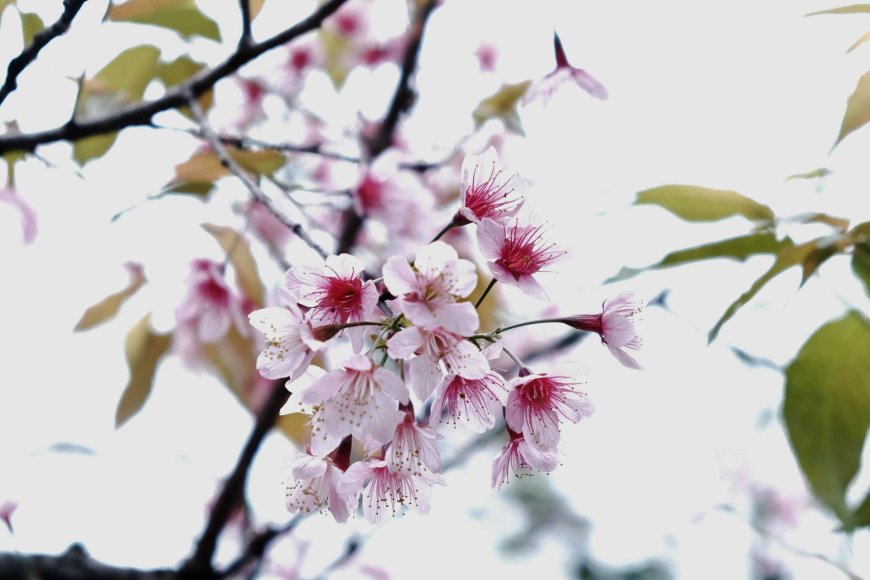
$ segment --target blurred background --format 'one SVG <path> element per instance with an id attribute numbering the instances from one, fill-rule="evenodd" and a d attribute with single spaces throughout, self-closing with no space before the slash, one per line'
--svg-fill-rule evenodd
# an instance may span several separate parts
<path id="1" fill-rule="evenodd" d="M 497 493 L 490 488 L 490 466 L 501 444 L 483 445 L 434 489 L 430 515 L 407 514 L 373 528 L 360 516 L 341 526 L 327 516 L 310 517 L 272 547 L 263 577 L 315 578 L 355 542 L 361 546 L 332 576 L 401 578 L 481 574 L 506 578 L 837 578 L 870 576 L 870 536 L 865 529 L 845 534 L 836 518 L 813 497 L 795 458 L 782 422 L 784 369 L 816 328 L 851 309 L 868 312 L 868 297 L 844 255 L 832 257 L 800 288 L 799 268 L 774 279 L 708 343 L 707 334 L 728 306 L 773 264 L 770 254 L 657 269 L 605 285 L 622 267 L 645 268 L 672 251 L 745 234 L 753 225 L 740 215 L 704 224 L 687 222 L 654 205 L 633 205 L 638 191 L 678 182 L 740 192 L 773 209 L 779 233 L 800 242 L 827 235 L 831 227 L 790 218 L 818 211 L 860 222 L 870 220 L 870 132 L 855 132 L 834 148 L 849 96 L 870 62 L 870 44 L 847 50 L 870 27 L 870 14 L 804 16 L 833 6 L 818 1 L 644 2 L 445 1 L 431 16 L 420 57 L 415 108 L 400 128 L 404 158 L 449 162 L 420 179 L 438 202 L 420 225 L 422 241 L 406 240 L 396 251 L 411 253 L 451 218 L 461 156 L 496 143 L 504 160 L 534 184 L 526 200 L 571 255 L 542 277 L 552 305 L 497 286 L 489 321 L 511 323 L 542 315 L 598 312 L 602 301 L 632 287 L 645 299 L 639 372 L 621 367 L 594 336 L 532 365 L 542 371 L 558 359 L 577 363 L 597 412 L 588 420 L 564 427 L 560 467 L 550 474 L 513 481 Z M 231 470 L 251 426 L 251 414 L 213 372 L 188 366 L 177 354 L 161 358 L 146 406 L 116 430 L 116 407 L 128 378 L 124 336 L 149 311 L 156 331 L 171 332 L 191 259 L 224 260 L 223 250 L 199 224 L 216 222 L 253 235 L 243 212 L 249 194 L 233 176 L 219 179 L 209 196 L 164 193 L 199 145 L 183 116 L 171 111 L 154 119 L 165 130 L 126 128 L 106 154 L 79 165 L 69 143 L 50 144 L 14 166 L 16 191 L 34 213 L 38 231 L 30 243 L 22 242 L 23 215 L 15 204 L 0 204 L 0 361 L 0 502 L 15 501 L 14 534 L 0 525 L 0 551 L 56 553 L 79 541 L 98 561 L 132 567 L 174 566 L 189 553 L 223 477 Z M 334 151 L 358 155 L 360 132 L 384 114 L 400 70 L 389 58 L 370 66 L 347 64 L 340 82 L 316 66 L 299 76 L 287 72 L 292 46 L 326 40 L 314 34 L 268 53 L 215 88 L 212 125 L 272 142 L 305 142 L 313 132 Z M 223 42 L 155 27 L 102 21 L 107 1 L 86 3 L 69 33 L 45 49 L 0 110 L 0 118 L 27 133 L 64 124 L 75 106 L 78 77 L 92 78 L 122 50 L 144 43 L 159 47 L 163 61 L 187 55 L 212 66 L 232 50 L 241 28 L 235 0 L 198 2 L 200 10 L 216 23 Z M 504 85 L 539 79 L 554 69 L 552 32 L 558 31 L 571 63 L 588 71 L 610 91 L 601 101 L 568 84 L 547 102 L 520 102 L 475 124 L 477 106 Z M 278 431 L 267 439 L 250 472 L 248 499 L 254 524 L 287 522 L 283 488 L 294 446 Z M 0 2 L 0 67 L 20 52 L 24 40 L 20 14 L 36 14 L 47 24 L 61 15 L 61 2 Z M 350 0 L 364 21 L 366 38 L 385 43 L 408 26 L 408 5 L 402 0 Z M 72 332 L 86 308 L 129 283 L 125 262 L 141 263 L 148 281 L 111 320 L 87 332 Z M 271 248 L 252 236 L 251 246 L 269 301 L 284 270 L 276 253 L 291 263 L 313 263 L 317 257 L 294 239 Z M 253 24 L 256 38 L 267 38 L 309 13 L 316 3 L 267 0 Z M 506 337 L 516 351 L 531 352 L 562 337 L 562 329 L 536 326 Z M 274 172 L 286 184 L 315 174 L 320 160 L 300 154 Z M 366 263 L 375 264 L 390 250 L 390 234 L 374 226 L 360 248 Z M 328 187 L 346 191 L 360 179 L 356 163 L 331 163 Z M 245 534 L 242 522 L 226 531 L 217 558 L 232 561 Z M 849 487 L 848 504 L 859 504 L 870 486 L 870 470 L 863 468 Z M 444 457 L 462 447 L 474 434 L 447 427 Z M 449 240 L 473 256 L 474 237 L 462 231 Z M 312 219 L 327 232 L 334 217 L 311 204 Z M 144 99 L 160 97 L 164 87 L 155 79 L 144 87 Z M 300 205 L 280 199 L 289 215 L 304 215 L 305 191 Z M 819 168 L 831 170 L 820 177 L 786 179 Z M 264 95 L 252 96 L 251 83 L 265 85 Z"/>

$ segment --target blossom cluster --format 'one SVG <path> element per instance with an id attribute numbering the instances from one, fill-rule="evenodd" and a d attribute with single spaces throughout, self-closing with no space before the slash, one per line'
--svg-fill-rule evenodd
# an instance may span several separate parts
<path id="1" fill-rule="evenodd" d="M 437 239 L 418 249 L 412 260 L 401 254 L 388 257 L 378 278 L 366 271 L 360 259 L 348 254 L 332 255 L 315 267 L 291 266 L 278 292 L 282 304 L 250 312 L 249 322 L 265 338 L 256 367 L 266 379 L 285 379 L 292 396 L 281 413 L 302 411 L 309 416 L 310 442 L 296 460 L 287 487 L 286 506 L 291 513 L 329 510 L 337 521 L 345 522 L 361 501 L 365 518 L 374 523 L 407 507 L 427 513 L 431 484 L 442 484 L 438 426 L 443 422 L 463 426 L 474 433 L 503 428 L 508 440 L 492 465 L 492 487 L 500 488 L 512 472 L 518 477 L 537 471 L 549 472 L 557 467 L 562 425 L 590 416 L 594 408 L 574 377 L 557 369 L 534 373 L 501 344 L 501 334 L 522 325 L 553 322 L 596 333 L 622 364 L 638 367 L 624 349 L 636 350 L 640 345 L 632 320 L 639 306 L 627 293 L 605 303 L 602 313 L 527 322 L 490 331 L 481 330 L 477 309 L 495 282 L 514 286 L 533 297 L 547 299 L 537 275 L 566 253 L 547 238 L 545 227 L 520 217 L 527 183 L 512 171 L 502 167 L 492 147 L 480 155 L 467 155 L 461 167 L 460 208 Z M 477 266 L 439 238 L 451 227 L 474 226 L 478 245 L 494 278 L 476 304 L 468 300 L 477 284 Z M 311 363 L 316 356 L 344 337 L 353 349 L 337 368 L 327 371 Z M 491 365 L 504 351 L 520 369 L 513 377 Z M 363 451 L 352 454 L 354 439 Z"/>

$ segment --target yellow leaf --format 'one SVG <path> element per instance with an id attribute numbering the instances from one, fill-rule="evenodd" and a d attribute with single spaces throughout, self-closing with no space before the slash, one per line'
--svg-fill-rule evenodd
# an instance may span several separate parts
<path id="1" fill-rule="evenodd" d="M 870 5 L 864 4 L 856 4 L 847 6 L 824 10 L 810 13 L 805 16 L 809 16 L 831 14 L 847 14 L 870 13 Z"/>
<path id="2" fill-rule="evenodd" d="M 846 53 L 851 52 L 864 43 L 870 40 L 870 30 L 863 35 L 852 45 L 848 48 Z"/>
<path id="3" fill-rule="evenodd" d="M 494 94 L 482 100 L 472 114 L 475 124 L 478 128 L 490 119 L 501 119 L 508 130 L 521 135 L 524 134 L 517 108 L 518 103 L 530 85 L 532 81 L 526 81 L 515 84 L 505 84 Z"/>
<path id="4" fill-rule="evenodd" d="M 21 15 L 21 19 L 24 43 L 25 46 L 30 45 L 33 41 L 34 36 L 44 29 L 44 24 L 41 18 L 36 13 L 26 13 Z"/>
<path id="5" fill-rule="evenodd" d="M 193 0 L 130 0 L 122 4 L 112 6 L 108 13 L 108 19 L 114 21 L 126 21 L 154 25 L 173 30 L 185 37 L 199 36 L 218 41 L 220 40 L 220 31 L 215 21 L 203 14 Z"/>
<path id="6" fill-rule="evenodd" d="M 251 17 L 252 20 L 256 18 L 259 14 L 263 7 L 266 0 L 249 0 L 249 4 Z"/>
<path id="7" fill-rule="evenodd" d="M 125 350 L 126 358 L 130 372 L 130 378 L 116 409 L 115 425 L 117 429 L 142 409 L 151 391 L 154 374 L 159 361 L 169 348 L 171 343 L 171 335 L 160 335 L 153 332 L 150 325 L 150 313 L 137 323 L 126 337 Z"/>
<path id="8" fill-rule="evenodd" d="M 230 170 L 222 165 L 216 153 L 212 151 L 205 151 L 194 154 L 189 160 L 175 166 L 176 177 L 172 181 L 170 185 L 186 182 L 213 182 L 219 178 L 230 174 Z M 244 169 L 252 173 L 261 174 L 270 174 L 284 165 L 286 161 L 284 155 L 277 151 L 268 150 L 258 151 L 246 151 L 231 147 L 226 147 L 230 157 Z"/>
<path id="9" fill-rule="evenodd" d="M 247 241 L 232 228 L 213 224 L 206 223 L 201 226 L 215 238 L 227 254 L 229 260 L 236 272 L 239 284 L 244 294 L 258 306 L 263 304 L 264 287 L 258 273 L 256 263 L 252 255 Z"/>
<path id="10" fill-rule="evenodd" d="M 835 148 L 847 135 L 865 125 L 870 119 L 870 72 L 867 72 L 860 78 L 857 86 L 852 95 L 848 98 L 846 111 L 842 121 L 840 132 L 834 145 Z"/>
<path id="11" fill-rule="evenodd" d="M 91 328 L 114 317 L 124 303 L 144 285 L 146 281 L 140 265 L 129 262 L 126 266 L 130 275 L 130 280 L 127 287 L 105 298 L 87 309 L 74 327 L 74 331 L 83 331 Z"/>

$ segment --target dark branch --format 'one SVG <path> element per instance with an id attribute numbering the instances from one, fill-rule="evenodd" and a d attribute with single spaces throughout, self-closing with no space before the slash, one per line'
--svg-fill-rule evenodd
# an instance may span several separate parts
<path id="1" fill-rule="evenodd" d="M 250 0 L 239 0 L 242 22 L 242 32 L 239 41 L 239 47 L 243 49 L 251 45 L 253 40 L 251 26 L 252 22 L 250 6 Z"/>
<path id="2" fill-rule="evenodd" d="M 414 92 L 412 81 L 417 68 L 419 55 L 426 25 L 431 14 L 439 3 L 439 0 L 429 0 L 417 12 L 411 27 L 407 46 L 403 59 L 400 78 L 387 113 L 374 136 L 366 141 L 368 159 L 373 160 L 391 146 L 401 116 L 409 110 L 414 100 Z M 337 253 L 345 253 L 351 250 L 364 223 L 364 218 L 351 208 L 344 213 L 345 221 L 338 242 Z"/>
<path id="3" fill-rule="evenodd" d="M 310 15 L 291 27 L 262 42 L 252 44 L 246 47 L 239 46 L 233 54 L 214 68 L 201 72 L 185 82 L 167 91 L 162 98 L 136 105 L 113 114 L 87 121 L 72 120 L 60 127 L 35 133 L 11 135 L 0 137 L 0 154 L 15 150 L 33 151 L 37 146 L 62 140 L 75 141 L 95 135 L 113 132 L 131 126 L 150 125 L 155 114 L 188 105 L 189 95 L 197 97 L 209 90 L 220 80 L 234 73 L 242 66 L 267 52 L 319 27 L 324 21 L 348 0 L 328 0 Z"/>
<path id="4" fill-rule="evenodd" d="M 54 24 L 35 35 L 31 44 L 23 49 L 20 55 L 13 59 L 8 65 L 6 78 L 0 90 L 0 105 L 4 102 L 7 96 L 17 88 L 17 78 L 37 57 L 40 51 L 54 39 L 66 33 L 76 15 L 87 0 L 64 0 L 64 9 L 62 15 Z"/>
<path id="5" fill-rule="evenodd" d="M 230 156 L 220 139 L 211 127 L 196 99 L 191 94 L 189 102 L 191 110 L 199 123 L 204 136 L 214 150 L 223 165 L 241 180 L 254 198 L 266 208 L 280 221 L 311 248 L 322 258 L 326 258 L 328 254 L 317 242 L 313 240 L 301 224 L 291 221 L 276 208 L 270 197 L 263 192 L 240 166 Z"/>
<path id="6" fill-rule="evenodd" d="M 35 578 L 43 580 L 169 580 L 178 578 L 176 571 L 163 569 L 148 571 L 107 566 L 92 559 L 80 545 L 74 544 L 63 554 L 58 556 L 11 554 L 0 554 L 0 578 L 11 580 L 27 580 Z"/>
<path id="7" fill-rule="evenodd" d="M 271 394 L 257 415 L 255 425 L 233 470 L 227 479 L 213 507 L 205 530 L 197 543 L 194 553 L 181 569 L 181 573 L 194 577 L 213 574 L 212 561 L 219 536 L 236 507 L 243 501 L 247 474 L 255 456 L 263 440 L 276 422 L 280 410 L 289 398 L 289 392 L 285 387 L 285 380 L 276 380 L 273 385 Z"/>

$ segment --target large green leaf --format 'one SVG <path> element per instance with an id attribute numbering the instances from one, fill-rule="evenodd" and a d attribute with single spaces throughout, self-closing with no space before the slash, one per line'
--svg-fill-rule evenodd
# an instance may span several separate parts
<path id="1" fill-rule="evenodd" d="M 712 342 L 718 334 L 721 328 L 736 312 L 759 292 L 763 286 L 779 274 L 793 266 L 803 264 L 806 257 L 818 247 L 818 240 L 813 241 L 798 245 L 786 244 L 777 256 L 772 267 L 753 283 L 751 287 L 732 303 L 708 334 L 708 341 Z"/>
<path id="2" fill-rule="evenodd" d="M 835 146 L 841 142 L 846 136 L 865 125 L 870 119 L 870 72 L 866 72 L 859 80 L 855 90 L 847 101 L 846 111 L 843 118 L 839 134 L 834 145 Z"/>
<path id="3" fill-rule="evenodd" d="M 639 205 L 649 204 L 658 205 L 687 221 L 716 221 L 740 214 L 750 220 L 772 223 L 775 216 L 769 207 L 734 191 L 721 190 L 689 185 L 666 185 L 639 192 L 635 203 Z"/>
<path id="4" fill-rule="evenodd" d="M 790 239 L 778 240 L 774 234 L 766 232 L 732 238 L 712 243 L 676 251 L 668 254 L 660 261 L 644 268 L 630 268 L 624 267 L 614 276 L 608 279 L 605 283 L 610 283 L 624 280 L 633 277 L 642 272 L 648 270 L 666 268 L 697 261 L 718 258 L 729 258 L 740 261 L 744 261 L 750 256 L 762 254 L 777 254 L 785 248 L 793 245 Z"/>
<path id="5" fill-rule="evenodd" d="M 854 5 L 851 5 L 809 13 L 807 16 L 830 14 L 847 14 L 870 13 L 870 5 L 866 4 L 858 4 Z"/>
<path id="6" fill-rule="evenodd" d="M 851 266 L 854 274 L 863 282 L 866 293 L 870 298 L 870 247 L 862 244 L 857 244 L 854 248 L 854 253 L 852 257 Z"/>
<path id="7" fill-rule="evenodd" d="M 848 531 L 853 529 L 856 523 L 846 503 L 846 492 L 860 465 L 861 455 L 870 420 L 870 324 L 860 313 L 853 311 L 842 318 L 824 325 L 810 337 L 786 371 L 786 386 L 783 412 L 791 443 L 803 471 L 818 498 L 834 511 Z"/>
<path id="8" fill-rule="evenodd" d="M 74 331 L 83 331 L 91 328 L 114 317 L 122 305 L 144 285 L 146 281 L 140 264 L 128 263 L 126 266 L 130 275 L 129 284 L 123 289 L 110 295 L 87 309 L 74 327 Z"/>
<path id="9" fill-rule="evenodd" d="M 497 92 L 481 101 L 472 113 L 473 119 L 476 127 L 481 127 L 488 119 L 500 119 L 508 130 L 520 135 L 524 134 L 517 107 L 521 99 L 531 84 L 531 80 L 513 84 L 504 84 Z"/>
<path id="10" fill-rule="evenodd" d="M 217 41 L 221 39 L 219 29 L 215 21 L 203 14 L 193 0 L 130 0 L 125 3 L 113 6 L 109 11 L 108 20 L 133 22 L 158 26 L 173 30 L 185 37 L 200 36 Z"/>
<path id="11" fill-rule="evenodd" d="M 117 406 L 115 421 L 116 428 L 120 427 L 133 416 L 141 410 L 151 392 L 154 374 L 159 361 L 169 348 L 171 343 L 171 335 L 162 335 L 154 333 L 150 324 L 150 315 L 146 315 L 130 332 L 126 338 L 125 348 L 126 358 L 130 373 L 130 379 Z"/>

